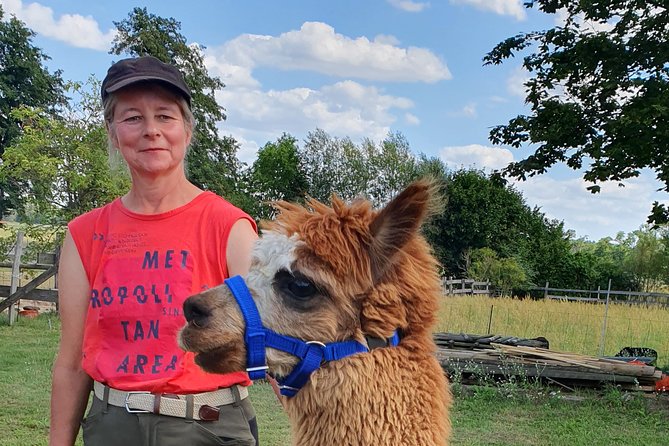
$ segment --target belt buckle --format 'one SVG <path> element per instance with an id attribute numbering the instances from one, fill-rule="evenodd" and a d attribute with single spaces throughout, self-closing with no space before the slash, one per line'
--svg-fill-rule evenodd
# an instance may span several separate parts
<path id="1" fill-rule="evenodd" d="M 151 411 L 147 410 L 130 408 L 129 405 L 129 400 L 132 395 L 139 394 L 150 394 L 150 392 L 138 391 L 130 391 L 126 393 L 125 402 L 125 408 L 128 413 L 151 413 Z M 157 397 L 161 397 L 158 394 Z"/>

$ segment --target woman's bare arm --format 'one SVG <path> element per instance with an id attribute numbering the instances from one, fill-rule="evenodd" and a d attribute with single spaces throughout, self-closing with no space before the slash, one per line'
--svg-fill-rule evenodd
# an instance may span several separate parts
<path id="1" fill-rule="evenodd" d="M 68 233 L 65 238 L 60 257 L 58 277 L 59 289 L 59 311 L 61 322 L 61 336 L 59 348 L 53 368 L 51 403 L 51 419 L 49 441 L 50 446 L 73 446 L 85 411 L 91 389 L 92 381 L 82 368 L 82 347 L 85 319 L 89 300 L 90 286 L 82 263 L 72 237 Z"/>

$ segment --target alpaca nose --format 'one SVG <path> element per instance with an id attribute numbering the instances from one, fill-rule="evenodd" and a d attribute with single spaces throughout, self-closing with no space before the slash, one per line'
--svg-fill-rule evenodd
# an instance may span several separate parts
<path id="1" fill-rule="evenodd" d="M 187 321 L 197 327 L 203 328 L 207 326 L 210 320 L 211 316 L 211 312 L 204 306 L 199 302 L 192 298 L 189 298 L 184 302 L 183 307 L 184 315 Z"/>

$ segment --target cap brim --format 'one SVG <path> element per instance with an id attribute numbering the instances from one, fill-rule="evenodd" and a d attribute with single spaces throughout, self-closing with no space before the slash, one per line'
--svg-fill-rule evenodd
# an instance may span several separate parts
<path id="1" fill-rule="evenodd" d="M 135 83 L 145 81 L 156 81 L 165 83 L 171 86 L 179 91 L 190 101 L 191 96 L 190 93 L 172 81 L 162 77 L 154 76 L 145 76 L 140 75 L 136 76 L 133 76 L 119 81 L 112 85 L 106 87 L 105 90 L 106 93 L 113 93 L 123 88 Z"/>

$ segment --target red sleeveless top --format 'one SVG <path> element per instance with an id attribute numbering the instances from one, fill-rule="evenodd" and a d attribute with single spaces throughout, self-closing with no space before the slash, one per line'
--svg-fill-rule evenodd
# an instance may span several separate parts
<path id="1" fill-rule="evenodd" d="M 177 342 L 178 330 L 186 324 L 181 305 L 187 297 L 220 284 L 227 278 L 226 245 L 231 226 L 239 219 L 246 218 L 256 228 L 255 222 L 244 212 L 211 192 L 204 192 L 187 204 L 171 211 L 155 215 L 136 214 L 126 209 L 120 199 L 75 218 L 68 226 L 84 266 L 91 289 L 83 343 L 83 368 L 95 380 L 121 390 L 139 390 L 157 393 L 199 393 L 237 384 L 250 385 L 247 373 L 240 372 L 223 375 L 205 373 L 195 364 L 193 354 L 180 349 Z"/>

